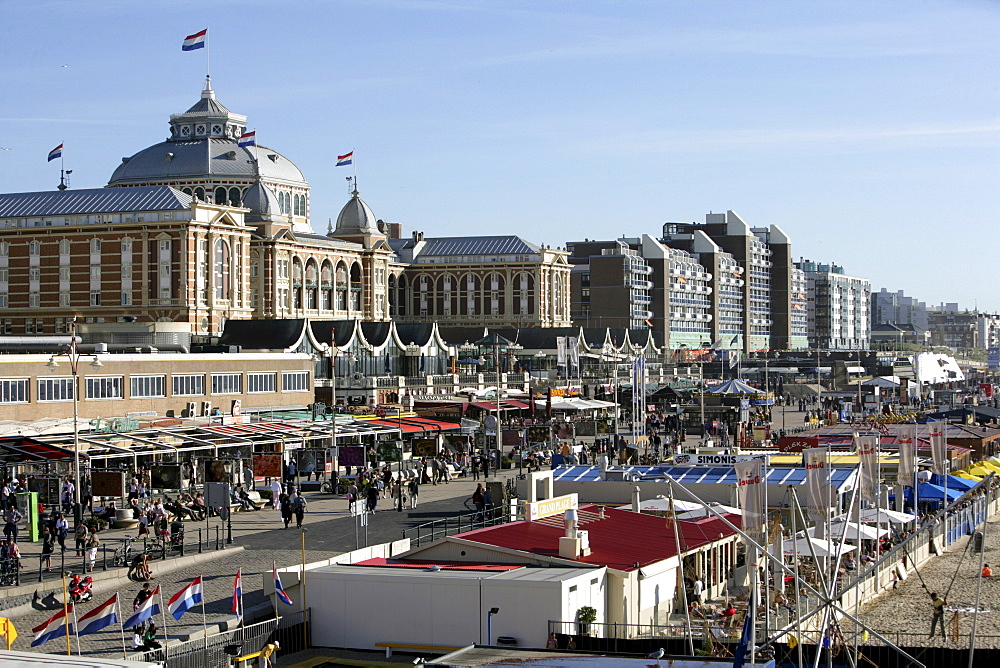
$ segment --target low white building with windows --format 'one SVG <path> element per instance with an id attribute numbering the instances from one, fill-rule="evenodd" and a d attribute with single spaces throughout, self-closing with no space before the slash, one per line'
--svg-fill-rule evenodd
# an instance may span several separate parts
<path id="1" fill-rule="evenodd" d="M 314 402 L 313 375 L 314 359 L 307 353 L 171 353 L 116 353 L 86 354 L 78 366 L 80 392 L 78 406 L 80 419 L 113 418 L 135 413 L 164 417 L 187 417 L 212 414 L 216 410 L 231 414 L 235 401 L 239 411 L 303 408 Z M 30 422 L 43 419 L 71 418 L 73 414 L 74 377 L 69 359 L 65 356 L 44 354 L 0 354 L 0 411 L 5 421 Z M 94 358 L 101 362 L 99 369 L 91 365 Z"/>

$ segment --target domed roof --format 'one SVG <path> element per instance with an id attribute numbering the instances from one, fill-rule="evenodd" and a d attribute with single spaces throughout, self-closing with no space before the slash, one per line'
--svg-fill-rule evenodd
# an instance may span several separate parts
<path id="1" fill-rule="evenodd" d="M 207 78 L 200 99 L 184 113 L 170 115 L 171 136 L 164 142 L 158 143 L 122 160 L 109 181 L 109 186 L 125 186 L 143 183 L 199 179 L 210 182 L 218 178 L 244 178 L 249 182 L 259 177 L 270 183 L 308 188 L 305 177 L 293 162 L 278 152 L 262 146 L 239 146 L 239 139 L 246 130 L 246 116 L 234 113 L 216 100 L 210 79 Z"/>
<path id="2" fill-rule="evenodd" d="M 343 208 L 338 217 L 334 234 L 379 234 L 377 219 L 368 205 L 360 197 L 356 187 L 349 202 Z"/>
<path id="3" fill-rule="evenodd" d="M 279 218 L 285 218 L 280 211 L 280 204 L 277 197 L 272 190 L 259 181 L 246 191 L 243 198 L 242 206 L 251 210 L 245 217 L 248 222 L 265 221 L 272 221 Z"/>
<path id="4" fill-rule="evenodd" d="M 236 140 L 211 138 L 191 141 L 165 141 L 142 150 L 128 158 L 124 158 L 109 180 L 109 186 L 155 181 L 171 181 L 183 178 L 202 177 L 242 177 L 249 180 L 257 177 L 303 187 L 307 185 L 304 175 L 292 161 L 278 152 L 263 146 L 238 147 Z"/>

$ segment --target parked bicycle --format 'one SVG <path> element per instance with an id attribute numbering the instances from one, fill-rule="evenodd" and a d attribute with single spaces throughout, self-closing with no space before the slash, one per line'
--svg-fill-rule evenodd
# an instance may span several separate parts
<path id="1" fill-rule="evenodd" d="M 131 564 L 132 554 L 132 543 L 134 543 L 136 539 L 134 538 L 126 537 L 122 539 L 122 545 L 116 548 L 112 560 L 112 566 L 128 566 Z"/>
<path id="2" fill-rule="evenodd" d="M 343 495 L 347 493 L 348 488 L 350 484 L 350 480 L 346 478 L 340 478 L 335 482 L 327 480 L 322 483 L 320 489 L 322 493 Z"/>

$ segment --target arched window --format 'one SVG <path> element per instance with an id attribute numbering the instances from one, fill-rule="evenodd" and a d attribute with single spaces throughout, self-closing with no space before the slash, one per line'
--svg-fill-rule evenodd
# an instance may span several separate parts
<path id="1" fill-rule="evenodd" d="M 240 206 L 241 202 L 241 193 L 239 188 L 233 187 L 229 189 L 229 201 L 230 205 L 236 207 Z"/>
<path id="2" fill-rule="evenodd" d="M 321 309 L 327 311 L 332 310 L 333 298 L 333 270 L 330 261 L 324 261 L 321 268 L 320 279 Z"/>
<path id="3" fill-rule="evenodd" d="M 422 274 L 415 279 L 412 286 L 413 308 L 413 314 L 421 316 L 432 315 L 433 297 L 431 290 L 432 283 L 430 278 L 426 275 Z"/>
<path id="4" fill-rule="evenodd" d="M 227 192 L 226 188 L 222 187 L 217 187 L 215 190 L 214 199 L 214 203 L 224 205 L 227 203 Z"/>
<path id="5" fill-rule="evenodd" d="M 303 266 L 299 257 L 293 257 L 292 264 L 292 281 L 293 307 L 300 310 L 303 306 Z"/>
<path id="6" fill-rule="evenodd" d="M 520 272 L 514 277 L 513 290 L 513 312 L 523 315 L 529 315 L 536 312 L 535 305 L 535 286 L 534 277 L 530 274 L 526 272 Z"/>
<path id="7" fill-rule="evenodd" d="M 484 294 L 484 312 L 494 315 L 502 315 L 506 314 L 506 296 L 505 292 L 506 288 L 504 277 L 498 273 L 492 273 L 486 279 L 483 286 Z"/>
<path id="8" fill-rule="evenodd" d="M 201 187 L 196 187 L 194 193 L 194 197 L 201 201 L 205 201 L 205 190 Z"/>
<path id="9" fill-rule="evenodd" d="M 351 301 L 351 309 L 354 311 L 361 311 L 363 300 L 363 284 L 361 267 L 357 262 L 351 265 L 350 285 Z"/>
<path id="10" fill-rule="evenodd" d="M 347 291 L 348 287 L 347 280 L 347 270 L 345 264 L 339 263 L 335 272 L 336 282 L 335 288 L 336 292 L 336 310 L 347 310 Z"/>
<path id="11" fill-rule="evenodd" d="M 297 194 L 293 194 L 293 215 L 298 216 L 300 215 L 299 211 L 300 205 L 300 196 Z"/>
<path id="12" fill-rule="evenodd" d="M 407 278 L 403 275 L 399 275 L 397 282 L 396 298 L 397 310 L 397 315 L 404 316 L 408 313 L 407 304 Z"/>
<path id="13" fill-rule="evenodd" d="M 456 278 L 449 274 L 438 277 L 436 289 L 436 316 L 445 317 L 453 316 L 458 314 L 459 297 L 458 286 L 456 282 Z"/>
<path id="14" fill-rule="evenodd" d="M 306 264 L 305 271 L 306 308 L 314 310 L 317 308 L 318 302 L 319 287 L 318 280 L 318 269 L 315 260 L 309 259 Z"/>
<path id="15" fill-rule="evenodd" d="M 459 312 L 461 315 L 474 316 L 481 313 L 481 297 L 480 290 L 481 282 L 479 277 L 473 274 L 467 274 L 460 278 Z"/>
<path id="16" fill-rule="evenodd" d="M 228 300 L 231 298 L 230 275 L 230 259 L 231 257 L 229 245 L 225 240 L 220 239 L 216 242 L 215 257 L 215 277 L 216 299 L 221 300 Z"/>
<path id="17" fill-rule="evenodd" d="M 182 192 L 188 195 L 192 195 L 193 193 L 192 189 L 189 187 L 184 187 L 183 189 L 182 187 Z"/>

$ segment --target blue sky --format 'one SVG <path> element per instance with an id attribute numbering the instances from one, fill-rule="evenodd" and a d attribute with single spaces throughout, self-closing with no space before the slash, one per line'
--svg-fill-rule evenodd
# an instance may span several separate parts
<path id="1" fill-rule="evenodd" d="M 1000 228 L 997 220 L 1000 167 L 999 3 L 995 1 L 905 2 L 718 2 L 706 1 L 528 2 L 475 0 L 160 2 L 4 0 L 1 61 L 0 150 L 0 189 L 5 192 L 51 189 L 58 181 L 58 164 L 44 162 L 47 152 L 62 141 L 74 188 L 103 186 L 121 158 L 166 138 L 168 114 L 182 112 L 197 100 L 206 69 L 205 51 L 181 52 L 183 36 L 209 27 L 213 84 L 221 103 L 248 117 L 261 143 L 281 151 L 299 165 L 311 183 L 313 226 L 320 232 L 346 201 L 348 168 L 333 167 L 335 154 L 355 149 L 360 189 L 377 216 L 431 236 L 512 233 L 558 247 L 571 240 L 657 233 L 665 221 L 703 221 L 707 211 L 735 210 L 753 226 L 779 225 L 791 236 L 796 256 L 841 264 L 849 272 L 933 304 L 946 301 L 1000 311 L 1000 292 L 994 278 Z"/>

